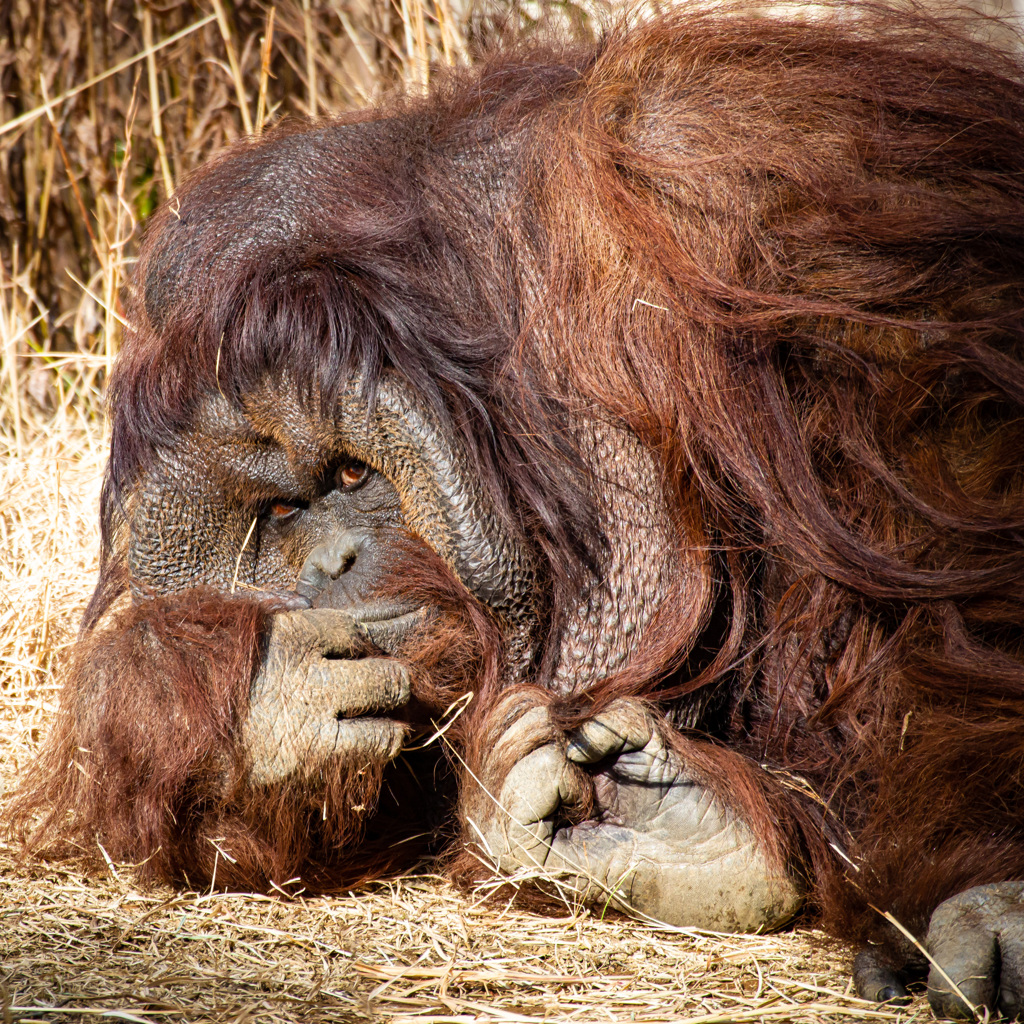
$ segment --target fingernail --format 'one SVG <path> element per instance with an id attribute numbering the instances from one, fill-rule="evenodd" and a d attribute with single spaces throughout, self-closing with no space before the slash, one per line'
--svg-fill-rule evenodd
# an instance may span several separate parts
<path id="1" fill-rule="evenodd" d="M 877 995 L 877 1001 L 883 1003 L 893 1003 L 899 1005 L 909 1002 L 909 994 L 902 986 L 896 987 L 890 986 L 886 986 L 879 991 Z"/>

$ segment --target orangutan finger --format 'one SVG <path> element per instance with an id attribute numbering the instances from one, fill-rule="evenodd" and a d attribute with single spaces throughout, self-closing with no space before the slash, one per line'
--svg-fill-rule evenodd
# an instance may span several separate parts
<path id="1" fill-rule="evenodd" d="M 1005 1002 L 1007 1015 L 1020 1013 L 1024 981 L 1024 881 L 981 884 L 946 900 L 933 913 L 928 933 L 928 948 L 937 963 L 960 989 L 965 999 L 959 998 L 948 981 L 934 965 L 929 975 L 929 999 L 936 1012 L 951 1016 L 968 1017 L 972 1015 L 964 999 L 975 1006 L 991 1009 Z"/>
<path id="2" fill-rule="evenodd" d="M 360 756 L 394 758 L 406 733 L 406 726 L 383 716 L 409 701 L 411 690 L 409 672 L 404 664 L 388 658 L 336 659 L 315 656 L 289 661 L 283 658 L 274 660 L 271 672 L 266 665 L 256 680 L 242 733 L 250 777 L 254 782 L 271 782 L 332 755 L 358 752 Z"/>
<path id="3" fill-rule="evenodd" d="M 372 717 L 345 719 L 311 714 L 303 718 L 289 717 L 279 718 L 257 734 L 250 734 L 247 747 L 249 782 L 258 785 L 278 782 L 290 776 L 318 770 L 329 759 L 335 757 L 356 757 L 367 762 L 391 761 L 399 752 L 408 730 L 405 724 L 388 718 Z"/>
<path id="4" fill-rule="evenodd" d="M 548 744 L 537 749 L 512 767 L 497 799 L 499 806 L 485 838 L 488 850 L 501 870 L 512 872 L 524 867 L 561 870 L 562 865 L 553 863 L 551 843 L 555 835 L 555 820 L 561 809 L 576 807 L 588 799 L 589 781 L 579 768 L 567 761 L 558 744 Z"/>
<path id="5" fill-rule="evenodd" d="M 1018 912 L 1001 916 L 998 922 L 1000 959 L 1000 973 L 997 1000 L 997 1010 L 1008 1019 L 1019 1019 L 1024 1016 L 1024 915 Z"/>
<path id="6" fill-rule="evenodd" d="M 497 764 L 506 765 L 520 762 L 533 751 L 543 746 L 555 742 L 559 734 L 551 719 L 546 706 L 533 706 L 523 713 L 510 724 L 499 737 L 490 754 L 489 761 Z"/>
<path id="7" fill-rule="evenodd" d="M 267 658 L 281 662 L 282 666 L 292 666 L 311 657 L 357 658 L 374 650 L 365 630 L 349 615 L 330 609 L 306 609 L 302 610 L 278 612 L 271 617 L 267 643 Z"/>
<path id="8" fill-rule="evenodd" d="M 389 761 L 398 756 L 409 730 L 408 726 L 393 719 L 374 717 L 363 717 L 353 719 L 337 720 L 332 724 L 326 723 L 321 727 L 319 751 L 328 755 L 355 754 L 370 761 L 374 760 Z"/>
<path id="9" fill-rule="evenodd" d="M 276 685 L 264 685 L 255 693 L 250 712 L 250 718 L 270 710 L 275 711 L 277 717 L 299 722 L 333 722 L 393 711 L 407 703 L 411 693 L 410 674 L 405 665 L 392 659 L 366 659 L 351 660 L 321 659 L 303 672 L 275 680 Z"/>
<path id="10" fill-rule="evenodd" d="M 606 758 L 645 748 L 652 740 L 654 733 L 649 716 L 643 708 L 625 701 L 617 701 L 603 712 L 579 726 L 570 736 L 566 756 L 574 762 L 582 764 L 593 764 Z"/>
<path id="11" fill-rule="evenodd" d="M 379 713 L 393 711 L 409 702 L 411 691 L 409 670 L 404 664 L 393 659 L 366 658 L 353 661 L 338 661 L 324 658 L 306 680 L 312 691 L 315 686 L 321 688 L 315 698 L 318 705 L 331 712 L 338 721 Z"/>
<path id="12" fill-rule="evenodd" d="M 245 595 L 247 599 L 257 603 L 266 611 L 272 614 L 277 613 L 308 610 L 311 606 L 310 601 L 301 595 L 292 591 L 264 590 L 246 590 Z"/>
<path id="13" fill-rule="evenodd" d="M 317 652 L 325 657 L 352 658 L 367 653 L 370 649 L 370 642 L 365 628 L 352 617 L 342 612 L 325 608 L 317 608 L 289 614 L 310 631 Z"/>
<path id="14" fill-rule="evenodd" d="M 525 824 L 553 818 L 561 807 L 570 808 L 582 804 L 589 796 L 589 781 L 575 766 L 566 760 L 561 750 L 553 743 L 538 748 L 512 767 L 501 790 L 500 803 L 507 814 L 516 821 Z"/>
<path id="15" fill-rule="evenodd" d="M 570 738 L 566 755 L 576 763 L 597 764 L 607 760 L 611 762 L 605 769 L 599 768 L 599 775 L 613 773 L 615 785 L 628 784 L 670 786 L 690 779 L 685 762 L 679 753 L 668 748 L 652 717 L 642 705 L 624 700 L 613 704 L 604 712 L 579 727 Z M 596 782 L 600 791 L 602 783 Z"/>

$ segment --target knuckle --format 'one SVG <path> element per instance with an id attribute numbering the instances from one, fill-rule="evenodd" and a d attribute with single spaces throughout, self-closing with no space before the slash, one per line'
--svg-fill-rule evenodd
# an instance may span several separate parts
<path id="1" fill-rule="evenodd" d="M 604 712 L 584 723 L 569 736 L 568 757 L 579 763 L 593 763 L 612 756 L 618 756 L 640 751 L 653 760 L 667 760 L 665 744 L 653 718 L 643 706 L 630 701 L 620 700 L 615 702 Z"/>

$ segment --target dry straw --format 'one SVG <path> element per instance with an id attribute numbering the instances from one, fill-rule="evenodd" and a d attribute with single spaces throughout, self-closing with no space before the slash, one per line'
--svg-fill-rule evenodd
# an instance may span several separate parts
<path id="1" fill-rule="evenodd" d="M 131 264 L 139 226 L 195 165 L 226 144 L 287 114 L 328 113 L 363 104 L 390 88 L 427 89 L 431 66 L 462 61 L 501 32 L 527 29 L 541 8 L 524 3 L 500 8 L 441 0 L 323 2 L 135 4 L 134 0 L 60 0 L 10 6 L 7 38 L 0 38 L 0 173 L 10 187 L 0 193 L 0 679 L 0 786 L 8 786 L 34 753 L 54 713 L 60 668 L 95 576 L 98 541 L 96 512 L 105 452 L 103 391 L 124 323 L 117 298 Z M 926 1020 L 921 1003 L 896 1014 L 851 997 L 843 955 L 807 933 L 772 937 L 681 936 L 634 923 L 596 919 L 569 904 L 562 918 L 535 917 L 425 874 L 335 900 L 139 890 L 129 866 L 113 864 L 103 878 L 86 877 L 68 866 L 18 863 L 16 850 L 0 847 L 0 1021 L 343 1021 L 381 1018 L 405 1022 L 728 1021 Z M 570 32 L 591 31 L 592 10 L 563 3 L 555 11 Z"/>

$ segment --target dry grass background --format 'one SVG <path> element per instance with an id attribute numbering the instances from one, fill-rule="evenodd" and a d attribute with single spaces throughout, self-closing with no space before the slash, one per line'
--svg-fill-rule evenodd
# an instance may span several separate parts
<path id="1" fill-rule="evenodd" d="M 160 0 L 146 5 L 116 0 L 0 0 L 0 566 L 0 788 L 9 787 L 38 745 L 56 704 L 61 663 L 94 580 L 98 548 L 97 499 L 105 455 L 102 389 L 122 334 L 117 296 L 130 266 L 139 226 L 189 169 L 234 138 L 291 114 L 326 113 L 365 103 L 389 88 L 423 89 L 434 65 L 463 61 L 504 32 L 529 32 L 538 20 L 555 20 L 570 34 L 593 32 L 595 9 L 571 3 L 490 5 L 469 0 L 289 0 L 268 4 Z M 543 918 L 454 889 L 426 873 L 338 899 L 279 900 L 250 894 L 201 894 L 137 888 L 128 866 L 111 864 L 105 877 L 87 877 L 70 865 L 19 862 L 17 850 L 0 844 L 0 1020 L 247 1021 L 702 1021 L 930 1020 L 922 1000 L 900 1012 L 880 1011 L 850 996 L 845 953 L 804 932 L 768 937 L 724 937 L 666 932 L 569 908 L 563 918 Z"/>

